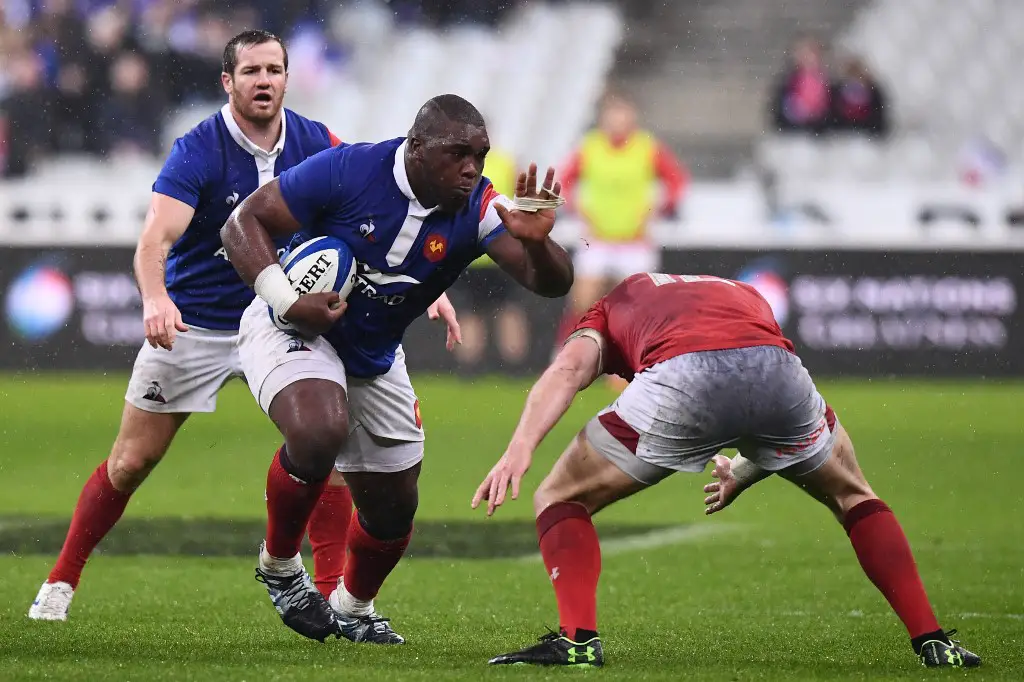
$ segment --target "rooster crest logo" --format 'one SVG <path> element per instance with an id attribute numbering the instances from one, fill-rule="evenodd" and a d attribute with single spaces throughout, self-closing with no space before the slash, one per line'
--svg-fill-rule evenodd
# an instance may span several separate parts
<path id="1" fill-rule="evenodd" d="M 440 260 L 445 256 L 447 245 L 446 239 L 441 235 L 435 234 L 428 236 L 425 242 L 424 252 L 425 257 L 432 262 L 436 262 Z"/>
<path id="2" fill-rule="evenodd" d="M 367 222 L 360 225 L 359 230 L 362 237 L 368 241 L 372 242 L 376 239 L 373 234 L 375 230 L 375 226 L 371 217 Z"/>

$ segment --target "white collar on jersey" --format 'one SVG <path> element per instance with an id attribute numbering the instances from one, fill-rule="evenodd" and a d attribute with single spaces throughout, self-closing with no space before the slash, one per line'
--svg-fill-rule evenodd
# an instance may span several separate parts
<path id="1" fill-rule="evenodd" d="M 242 132 L 231 111 L 230 104 L 225 104 L 221 110 L 221 115 L 230 134 L 234 141 L 251 155 L 269 158 L 278 156 L 284 148 L 286 136 L 287 117 L 282 110 L 282 122 L 280 135 L 274 147 L 269 151 L 264 150 L 254 143 Z"/>
<path id="2" fill-rule="evenodd" d="M 437 206 L 429 209 L 424 207 L 417 198 L 412 189 L 409 181 L 405 164 L 405 159 L 406 141 L 403 141 L 397 149 L 394 162 L 393 173 L 396 182 L 403 195 L 410 201 L 409 212 L 409 216 L 420 217 L 425 217 L 438 210 Z"/>

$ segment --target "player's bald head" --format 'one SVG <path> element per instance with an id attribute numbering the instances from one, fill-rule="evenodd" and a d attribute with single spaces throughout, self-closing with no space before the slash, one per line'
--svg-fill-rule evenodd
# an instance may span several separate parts
<path id="1" fill-rule="evenodd" d="M 424 142 L 434 141 L 452 135 L 454 128 L 485 128 L 484 118 L 475 106 L 460 96 L 453 94 L 443 94 L 431 98 L 419 110 L 408 135 Z"/>
<path id="2" fill-rule="evenodd" d="M 432 98 L 421 107 L 409 132 L 406 148 L 406 167 L 412 189 L 424 206 L 439 206 L 446 212 L 454 212 L 464 208 L 480 178 L 485 158 L 490 146 L 483 117 L 473 104 L 455 94 L 444 94 Z"/>

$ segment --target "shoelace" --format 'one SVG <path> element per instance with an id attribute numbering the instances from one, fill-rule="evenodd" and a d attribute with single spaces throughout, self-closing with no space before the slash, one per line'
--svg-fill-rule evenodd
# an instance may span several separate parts
<path id="1" fill-rule="evenodd" d="M 296 577 L 285 577 L 271 576 L 257 571 L 256 580 L 279 590 L 279 599 L 300 610 L 306 609 L 310 604 L 310 593 L 301 575 L 296 580 Z"/>
<path id="2" fill-rule="evenodd" d="M 555 641 L 561 638 L 562 636 L 561 632 L 558 632 L 552 629 L 548 626 L 545 626 L 548 631 L 547 633 L 538 638 L 538 641 L 543 642 Z"/>

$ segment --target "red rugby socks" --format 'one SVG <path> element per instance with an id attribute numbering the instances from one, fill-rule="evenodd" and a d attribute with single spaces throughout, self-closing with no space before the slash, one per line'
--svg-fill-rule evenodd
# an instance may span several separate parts
<path id="1" fill-rule="evenodd" d="M 601 556 L 599 540 L 590 515 L 584 506 L 576 503 L 560 502 L 550 506 L 539 515 L 536 522 L 541 553 L 555 592 L 559 611 L 560 626 L 568 637 L 574 641 L 584 641 L 596 635 L 596 594 L 601 568 Z"/>
<path id="2" fill-rule="evenodd" d="M 310 518 L 308 526 L 308 534 L 312 549 L 314 568 L 314 582 L 318 590 L 327 598 L 337 586 L 338 581 L 345 569 L 347 539 L 351 520 L 353 516 L 352 497 L 348 487 L 329 485 L 324 489 Z"/>
<path id="3" fill-rule="evenodd" d="M 903 623 L 912 639 L 940 630 L 917 569 L 912 552 L 906 537 L 891 509 L 881 500 L 874 499 L 863 502 L 849 510 L 842 521 L 864 572 L 884 596 Z"/>
<path id="4" fill-rule="evenodd" d="M 283 446 L 275 455 L 268 473 L 266 489 L 266 499 L 268 518 L 266 537 L 266 552 L 276 559 L 289 559 L 298 553 L 310 518 L 327 483 L 326 479 L 318 482 L 305 482 L 287 472 L 287 455 Z"/>
<path id="5" fill-rule="evenodd" d="M 77 588 L 84 567 L 91 553 L 122 516 L 132 494 L 116 490 L 111 483 L 107 468 L 109 463 L 105 459 L 87 481 L 79 497 L 64 544 L 57 561 L 48 578 L 48 583 L 65 582 Z"/>
<path id="6" fill-rule="evenodd" d="M 344 585 L 349 594 L 361 601 L 367 602 L 375 598 L 384 582 L 403 556 L 411 538 L 412 532 L 401 538 L 390 540 L 380 540 L 373 537 L 366 532 L 357 514 L 355 514 L 349 532 L 348 549 L 349 553 L 344 575 Z"/>

